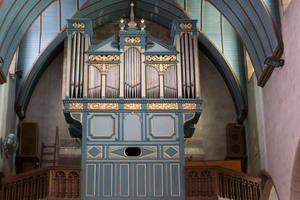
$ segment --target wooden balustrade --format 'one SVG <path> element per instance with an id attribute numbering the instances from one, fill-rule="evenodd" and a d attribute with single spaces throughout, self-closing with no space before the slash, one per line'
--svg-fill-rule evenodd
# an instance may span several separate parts
<path id="1" fill-rule="evenodd" d="M 80 168 L 54 167 L 45 167 L 11 177 L 4 178 L 2 181 L 2 200 L 36 200 L 40 199 L 47 200 L 63 200 L 80 199 Z M 252 177 L 242 173 L 219 167 L 209 166 L 187 166 L 185 169 L 186 191 L 186 200 L 214 200 L 223 199 L 246 200 L 261 200 L 261 180 L 258 178 Z"/>
<path id="2" fill-rule="evenodd" d="M 2 200 L 39 200 L 37 199 L 49 200 L 64 199 L 62 200 L 73 199 L 80 199 L 80 168 L 54 167 L 47 167 L 39 169 L 9 177 L 3 179 L 2 182 Z"/>
<path id="3" fill-rule="evenodd" d="M 203 166 L 199 167 L 191 166 L 187 166 L 185 169 L 186 191 L 186 196 L 188 200 L 196 199 L 199 200 L 217 200 L 223 198 L 223 199 L 246 200 L 261 200 L 261 182 L 260 178 L 251 177 L 243 173 L 238 172 L 219 167 L 209 166 Z"/>

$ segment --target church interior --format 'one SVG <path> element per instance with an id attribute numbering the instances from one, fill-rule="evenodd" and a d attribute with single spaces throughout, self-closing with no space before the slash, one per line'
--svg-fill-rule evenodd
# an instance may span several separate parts
<path id="1" fill-rule="evenodd" d="M 300 41 L 298 37 L 300 1 L 296 0 L 92 0 L 0 0 L 0 200 L 21 200 L 49 199 L 53 200 L 144 199 L 236 200 L 300 200 L 300 157 L 299 108 L 300 90 L 297 85 L 300 81 L 299 55 Z"/>

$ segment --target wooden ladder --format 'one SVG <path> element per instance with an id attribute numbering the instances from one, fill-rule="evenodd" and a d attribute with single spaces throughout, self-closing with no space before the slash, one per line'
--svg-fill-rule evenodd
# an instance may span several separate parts
<path id="1" fill-rule="evenodd" d="M 52 166 L 55 166 L 57 161 L 56 159 L 57 149 L 59 138 L 59 133 L 58 128 L 56 125 L 56 130 L 55 143 L 53 144 L 48 144 L 42 143 L 41 152 L 40 168 L 46 163 L 52 163 Z"/>

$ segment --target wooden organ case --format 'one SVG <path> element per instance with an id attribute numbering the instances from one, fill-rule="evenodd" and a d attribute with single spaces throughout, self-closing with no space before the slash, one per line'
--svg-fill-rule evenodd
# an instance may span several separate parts
<path id="1" fill-rule="evenodd" d="M 143 19 L 138 25 L 134 20 L 133 3 L 131 3 L 130 21 L 127 25 L 122 18 L 120 24 L 120 30 L 117 37 L 114 36 L 98 44 L 91 45 L 92 30 L 92 22 L 86 19 L 76 19 L 68 20 L 68 36 L 67 65 L 65 72 L 64 111 L 71 135 L 81 136 L 82 140 L 82 172 L 81 199 L 90 199 L 185 199 L 184 168 L 184 124 L 192 120 L 201 113 L 201 107 L 196 20 L 176 20 L 172 26 L 172 35 L 173 45 L 165 44 L 147 35 L 145 30 L 146 26 Z"/>

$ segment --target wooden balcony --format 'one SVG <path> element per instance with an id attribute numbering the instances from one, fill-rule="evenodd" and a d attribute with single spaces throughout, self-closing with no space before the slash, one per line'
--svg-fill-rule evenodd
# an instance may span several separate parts
<path id="1" fill-rule="evenodd" d="M 40 199 L 47 200 L 57 200 L 80 199 L 80 168 L 53 167 L 47 167 L 39 169 L 9 177 L 3 179 L 2 182 L 2 200 L 36 200 Z"/>
<path id="2" fill-rule="evenodd" d="M 2 200 L 36 200 L 40 199 L 47 200 L 63 200 L 80 199 L 80 168 L 62 167 L 45 167 L 11 177 L 4 178 L 2 181 Z M 223 199 L 246 200 L 261 200 L 261 182 L 260 178 L 251 177 L 243 173 L 215 166 L 188 166 L 185 168 L 186 194 L 186 200 L 218 200 Z"/>
<path id="3" fill-rule="evenodd" d="M 252 177 L 246 174 L 215 166 L 203 166 L 199 167 L 195 166 L 187 166 L 185 169 L 186 193 L 187 200 L 216 200 L 223 199 L 246 200 L 261 200 L 261 179 L 259 178 Z"/>

